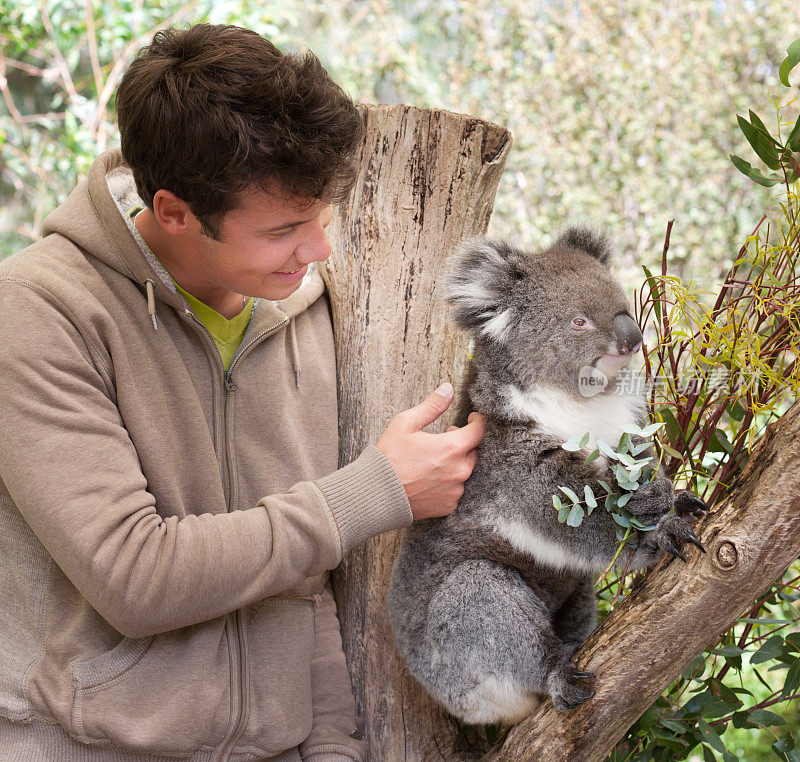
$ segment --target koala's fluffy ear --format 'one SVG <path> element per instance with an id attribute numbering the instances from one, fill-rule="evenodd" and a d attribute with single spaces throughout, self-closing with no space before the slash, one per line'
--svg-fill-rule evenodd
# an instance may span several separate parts
<path id="1" fill-rule="evenodd" d="M 513 283 L 525 276 L 521 266 L 522 254 L 506 244 L 483 237 L 473 237 L 460 243 L 450 261 L 450 267 L 446 287 L 446 300 L 453 308 L 451 313 L 454 323 L 476 335 L 482 334 L 499 342 L 505 339 L 510 325 L 511 313 L 508 298 Z"/>
<path id="2" fill-rule="evenodd" d="M 565 246 L 582 251 L 595 258 L 605 265 L 610 266 L 614 257 L 614 251 L 611 241 L 603 231 L 581 224 L 567 225 L 557 236 L 552 246 Z"/>

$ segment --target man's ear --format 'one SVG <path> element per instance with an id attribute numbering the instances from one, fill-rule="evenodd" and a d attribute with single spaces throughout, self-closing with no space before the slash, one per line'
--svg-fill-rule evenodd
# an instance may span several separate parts
<path id="1" fill-rule="evenodd" d="M 191 211 L 188 204 L 170 191 L 161 188 L 155 194 L 153 200 L 153 213 L 162 229 L 171 234 L 177 236 L 184 235 L 191 231 L 199 222 Z"/>

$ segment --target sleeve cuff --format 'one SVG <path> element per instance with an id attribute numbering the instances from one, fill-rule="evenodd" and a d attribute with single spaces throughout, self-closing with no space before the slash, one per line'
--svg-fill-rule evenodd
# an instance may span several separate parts
<path id="1" fill-rule="evenodd" d="M 350 464 L 315 482 L 325 497 L 340 533 L 344 553 L 373 537 L 384 532 L 405 527 L 412 523 L 413 518 L 407 496 L 395 469 L 376 446 L 370 445 Z"/>

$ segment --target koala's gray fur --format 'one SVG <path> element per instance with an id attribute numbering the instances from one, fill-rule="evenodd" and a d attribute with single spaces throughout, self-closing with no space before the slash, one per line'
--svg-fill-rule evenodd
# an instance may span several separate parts
<path id="1" fill-rule="evenodd" d="M 595 396 L 582 397 L 577 381 L 582 367 L 602 368 L 612 378 L 637 349 L 641 336 L 631 317 L 625 296 L 609 269 L 613 249 L 605 235 L 590 228 L 570 226 L 546 250 L 528 253 L 483 237 L 462 243 L 453 259 L 447 294 L 455 322 L 473 334 L 473 355 L 460 396 L 455 424 L 462 427 L 471 409 L 483 413 L 487 423 L 477 462 L 456 511 L 445 518 L 416 522 L 406 534 L 392 572 L 388 602 L 397 647 L 412 674 L 450 712 L 469 724 L 520 721 L 546 693 L 560 709 L 572 708 L 593 695 L 585 681 L 592 676 L 579 670 L 570 659 L 597 623 L 594 578 L 609 565 L 617 549 L 617 525 L 600 505 L 577 529 L 558 522 L 551 498 L 561 484 L 582 495 L 585 484 L 614 483 L 605 459 L 584 463 L 598 436 L 615 447 L 625 423 L 646 424 L 645 401 L 640 395 L 614 393 L 613 384 Z M 670 479 L 661 471 L 653 481 L 641 487 L 626 507 L 642 521 L 658 528 L 642 535 L 627 569 L 651 567 L 666 550 L 680 554 L 677 543 L 697 540 L 682 516 L 706 507 L 688 492 L 675 497 Z M 593 436 L 586 450 L 573 454 L 560 447 L 565 440 L 588 432 Z M 579 314 L 595 325 L 578 327 L 571 321 Z"/>

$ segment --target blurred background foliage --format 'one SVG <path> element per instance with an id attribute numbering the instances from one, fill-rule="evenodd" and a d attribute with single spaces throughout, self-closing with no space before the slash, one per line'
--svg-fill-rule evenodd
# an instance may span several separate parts
<path id="1" fill-rule="evenodd" d="M 131 56 L 162 26 L 206 21 L 237 24 L 255 29 L 286 51 L 304 45 L 315 51 L 334 77 L 356 101 L 432 106 L 473 114 L 509 127 L 515 143 L 499 188 L 489 233 L 529 246 L 542 244 L 570 216 L 604 224 L 620 246 L 620 273 L 631 287 L 641 281 L 641 265 L 659 262 L 667 220 L 676 219 L 669 248 L 672 274 L 710 283 L 722 277 L 770 200 L 770 190 L 754 186 L 731 165 L 727 155 L 748 150 L 734 117 L 778 89 L 776 66 L 800 28 L 796 0 L 762 2 L 722 0 L 630 0 L 621 4 L 597 0 L 319 0 L 215 0 L 153 0 L 0 0 L 0 200 L 0 257 L 38 238 L 42 217 L 65 197 L 99 150 L 119 143 L 113 120 L 114 90 Z M 760 114 L 769 128 L 775 126 L 775 112 Z"/>
<path id="2" fill-rule="evenodd" d="M 605 0 L 339 0 L 180 0 L 0 0 L 0 258 L 39 238 L 43 217 L 65 198 L 99 152 L 120 143 L 114 123 L 114 92 L 129 61 L 160 27 L 201 22 L 233 23 L 255 29 L 286 51 L 308 46 L 355 101 L 438 107 L 479 116 L 509 128 L 515 139 L 498 191 L 489 233 L 524 246 L 541 246 L 570 217 L 603 224 L 620 247 L 619 274 L 631 289 L 642 285 L 642 266 L 659 267 L 668 220 L 674 220 L 669 247 L 669 273 L 708 288 L 718 287 L 766 209 L 779 216 L 778 189 L 757 187 L 732 166 L 728 154 L 751 155 L 735 117 L 753 107 L 771 130 L 778 132 L 778 67 L 788 43 L 800 36 L 797 0 L 670 0 L 631 0 L 611 4 Z M 780 708 L 784 725 L 755 731 L 729 727 L 724 735 L 728 756 L 749 762 L 786 757 L 771 746 L 788 731 L 796 733 L 800 718 L 796 702 Z M 655 705 L 615 753 L 614 760 L 654 759 L 640 754 L 647 748 L 659 758 L 686 758 L 686 752 L 670 756 L 668 741 L 649 730 Z M 735 678 L 767 707 L 779 692 L 783 671 L 761 684 L 746 663 Z M 772 616 L 797 624 L 796 597 L 775 587 Z M 706 744 L 690 760 L 722 758 L 717 746 Z M 737 658 L 717 648 L 694 661 Z M 784 108 L 782 126 L 798 117 L 797 102 Z M 660 701 L 668 708 L 677 700 L 668 691 Z M 701 682 L 694 672 L 683 680 Z"/>

